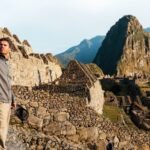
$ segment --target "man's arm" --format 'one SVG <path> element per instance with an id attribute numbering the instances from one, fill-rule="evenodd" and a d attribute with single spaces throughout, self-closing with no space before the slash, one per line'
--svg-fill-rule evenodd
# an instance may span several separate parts
<path id="1" fill-rule="evenodd" d="M 15 110 L 16 106 L 16 100 L 14 99 L 16 99 L 14 94 L 12 90 L 12 97 L 11 108 L 13 109 L 14 108 Z"/>

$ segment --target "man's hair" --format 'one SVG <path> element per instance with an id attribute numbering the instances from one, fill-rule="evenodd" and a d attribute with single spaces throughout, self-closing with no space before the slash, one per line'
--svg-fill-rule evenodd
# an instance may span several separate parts
<path id="1" fill-rule="evenodd" d="M 0 38 L 0 42 L 3 41 L 7 41 L 9 45 L 10 48 L 12 48 L 12 40 L 11 42 L 10 38 L 6 37 L 2 38 Z"/>

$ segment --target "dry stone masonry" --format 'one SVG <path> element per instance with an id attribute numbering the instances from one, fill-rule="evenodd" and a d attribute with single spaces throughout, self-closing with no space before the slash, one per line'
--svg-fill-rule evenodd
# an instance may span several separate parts
<path id="1" fill-rule="evenodd" d="M 61 77 L 53 82 L 53 84 L 48 85 L 44 85 L 36 87 L 34 88 L 37 89 L 43 89 L 48 91 L 52 94 L 53 92 L 62 93 L 69 93 L 69 94 L 78 96 L 86 98 L 86 105 L 92 107 L 97 113 L 102 114 L 103 110 L 104 98 L 104 92 L 101 87 L 99 80 L 95 77 L 88 66 L 80 63 L 75 60 L 72 61 L 71 60 L 67 67 L 64 71 Z"/>
<path id="2" fill-rule="evenodd" d="M 49 83 L 53 81 L 57 78 L 62 74 L 61 68 L 56 58 L 52 56 L 53 55 L 49 53 L 47 54 L 39 54 L 33 53 L 33 52 L 32 48 L 27 40 L 24 40 L 22 43 L 21 40 L 16 36 L 18 35 L 12 35 L 10 31 L 6 28 L 0 28 L 0 38 L 3 37 L 9 37 L 13 43 L 13 46 L 12 51 L 10 57 L 10 65 L 11 69 L 12 83 L 13 85 L 32 86 L 38 85 L 44 83 Z"/>
<path id="3" fill-rule="evenodd" d="M 78 96 L 72 96 L 66 93 L 56 93 L 50 94 L 49 92 L 38 90 L 32 90 L 27 87 L 14 86 L 13 88 L 14 92 L 17 97 L 17 102 L 23 106 L 29 111 L 30 115 L 28 121 L 22 125 L 20 120 L 16 116 L 12 115 L 11 120 L 11 125 L 9 129 L 9 134 L 8 138 L 7 145 L 10 150 L 49 150 L 49 149 L 60 150 L 68 149 L 75 150 L 106 150 L 106 146 L 110 145 L 112 144 L 115 149 L 122 150 L 122 149 L 129 150 L 134 149 L 141 150 L 145 150 L 146 147 L 149 150 L 150 146 L 150 133 L 142 130 L 131 128 L 126 127 L 122 122 L 113 123 L 107 119 L 103 118 L 103 116 L 97 114 L 94 110 L 89 107 L 86 107 L 86 103 L 85 99 Z"/>

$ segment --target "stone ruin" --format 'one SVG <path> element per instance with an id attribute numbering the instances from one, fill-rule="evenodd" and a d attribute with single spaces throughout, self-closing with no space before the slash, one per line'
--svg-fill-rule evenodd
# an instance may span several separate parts
<path id="1" fill-rule="evenodd" d="M 102 114 L 103 107 L 104 101 L 104 92 L 101 87 L 99 80 L 95 77 L 88 66 L 80 63 L 75 60 L 72 60 L 64 71 L 60 78 L 59 78 L 50 84 L 38 86 L 39 87 L 34 87 L 34 89 L 43 89 L 49 91 L 51 94 L 56 93 L 68 93 L 71 95 L 77 95 L 81 97 L 85 97 L 86 103 L 86 104 L 94 109 L 97 113 Z"/>
<path id="2" fill-rule="evenodd" d="M 146 130 L 150 130 L 150 114 L 149 110 L 150 108 L 149 94 L 150 93 L 146 92 L 148 94 L 144 97 L 141 95 L 136 83 L 138 82 L 134 78 L 134 77 L 127 78 L 115 77 L 117 78 L 102 79 L 101 82 L 103 87 L 106 91 L 105 91 L 104 95 L 105 97 L 105 104 L 118 106 L 119 107 L 123 109 L 129 116 L 136 126 L 137 126 L 142 129 Z M 119 95 L 116 92 L 116 95 L 114 94 L 117 90 L 121 92 L 121 86 L 124 87 L 126 86 L 127 90 L 128 88 L 128 93 Z M 108 88 L 109 87 L 109 89 L 106 90 L 106 87 Z M 109 86 L 107 86 L 108 84 Z"/>
<path id="3" fill-rule="evenodd" d="M 17 99 L 17 103 L 28 109 L 30 115 L 27 123 L 21 124 L 17 117 L 12 114 L 9 131 L 7 145 L 10 150 L 33 150 L 66 149 L 80 150 L 85 149 L 97 149 L 99 150 L 106 149 L 106 146 L 110 144 L 110 140 L 115 148 L 122 149 L 122 148 L 131 149 L 137 145 L 139 149 L 144 150 L 140 147 L 149 147 L 150 135 L 142 131 L 138 131 L 141 133 L 139 137 L 137 133 L 133 128 L 129 130 L 121 124 L 114 124 L 97 113 L 102 113 L 103 103 L 104 103 L 103 92 L 100 83 L 92 73 L 88 67 L 76 61 L 72 61 L 62 75 L 60 66 L 55 58 L 50 54 L 45 54 L 47 55 L 33 53 L 30 44 L 26 41 L 22 42 L 16 35 L 12 35 L 7 28 L 0 29 L 0 37 L 9 37 L 13 42 L 13 50 L 10 56 L 10 63 L 12 68 L 13 90 Z M 86 107 L 90 105 L 93 109 Z M 31 91 L 31 87 L 33 87 Z"/>
<path id="4" fill-rule="evenodd" d="M 29 116 L 28 121 L 23 124 L 21 122 L 17 117 L 12 114 L 9 130 L 7 145 L 8 149 L 13 150 L 64 150 L 105 150 L 111 145 L 115 149 L 121 150 L 123 149 L 128 150 L 135 149 L 144 150 L 150 148 L 150 133 L 142 130 L 127 127 L 121 122 L 114 123 L 95 112 L 95 111 L 86 105 L 85 98 L 77 95 L 70 95 L 70 93 L 51 93 L 47 91 L 41 89 L 31 90 L 29 87 L 13 86 L 13 90 L 17 98 L 17 103 L 21 105 L 29 111 Z"/>
<path id="5" fill-rule="evenodd" d="M 11 40 L 13 44 L 12 47 L 12 51 L 10 55 L 10 65 L 11 69 L 12 83 L 13 85 L 32 86 L 39 85 L 43 83 L 48 83 L 53 81 L 57 78 L 61 76 L 62 72 L 60 65 L 55 57 L 51 56 L 53 55 L 49 53 L 47 54 L 41 54 L 33 53 L 33 50 L 31 46 L 27 40 L 23 40 L 25 41 L 21 42 L 17 35 L 13 34 L 6 28 L 0 28 L 0 38 L 5 37 L 9 37 Z"/>

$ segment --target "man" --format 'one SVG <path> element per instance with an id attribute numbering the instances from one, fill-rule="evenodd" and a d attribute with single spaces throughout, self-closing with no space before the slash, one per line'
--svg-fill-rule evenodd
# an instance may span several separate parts
<path id="1" fill-rule="evenodd" d="M 14 99 L 13 93 L 11 89 L 10 77 L 9 72 L 9 67 L 7 61 L 8 63 L 9 56 L 9 52 L 10 54 L 12 44 L 9 38 L 1 38 L 0 41 L 0 145 L 2 150 L 6 150 L 6 146 L 5 144 L 7 136 L 9 123 L 11 108 L 15 108 L 16 106 Z"/>

